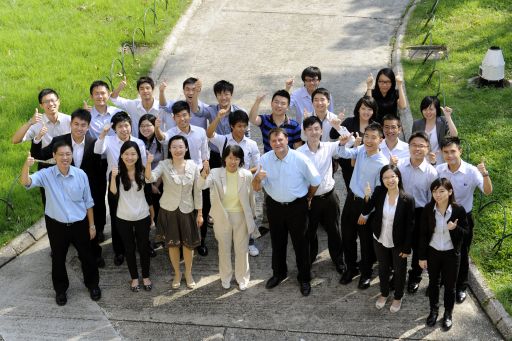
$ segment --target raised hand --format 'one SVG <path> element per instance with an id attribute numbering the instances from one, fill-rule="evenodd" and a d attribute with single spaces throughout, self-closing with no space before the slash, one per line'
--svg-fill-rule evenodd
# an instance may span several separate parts
<path id="1" fill-rule="evenodd" d="M 435 152 L 429 152 L 427 156 L 428 160 L 431 164 L 435 164 L 437 160 Z"/>
<path id="2" fill-rule="evenodd" d="M 392 165 L 397 166 L 399 159 L 396 155 L 391 155 L 390 162 Z"/>
<path id="3" fill-rule="evenodd" d="M 34 115 L 32 116 L 30 120 L 30 124 L 33 125 L 42 121 L 42 119 L 43 115 L 39 113 L 37 108 L 36 107 Z"/>
<path id="4" fill-rule="evenodd" d="M 292 87 L 294 83 L 294 77 L 292 76 L 286 80 L 285 83 L 285 90 L 289 91 Z"/>
<path id="5" fill-rule="evenodd" d="M 259 181 L 261 181 L 265 178 L 267 174 L 266 172 L 260 164 L 258 167 L 258 169 L 254 175 Z"/>
<path id="6" fill-rule="evenodd" d="M 167 87 L 167 82 L 168 81 L 164 80 L 160 83 L 159 88 L 160 93 L 164 92 Z"/>
<path id="7" fill-rule="evenodd" d="M 330 125 L 337 131 L 340 130 L 342 121 L 338 118 L 334 118 L 330 120 L 329 121 Z"/>
<path id="8" fill-rule="evenodd" d="M 338 139 L 341 145 L 345 145 L 346 144 L 350 141 L 351 137 L 350 133 L 345 135 L 340 135 L 340 137 Z"/>
<path id="9" fill-rule="evenodd" d="M 154 155 L 148 151 L 146 151 L 146 166 L 147 166 L 151 167 L 150 166 L 154 159 Z"/>
<path id="10" fill-rule="evenodd" d="M 372 193 L 372 190 L 369 182 L 367 182 L 365 187 L 364 190 L 365 197 L 371 197 Z"/>
<path id="11" fill-rule="evenodd" d="M 303 119 L 305 119 L 311 116 L 312 114 L 309 112 L 308 111 L 306 108 L 304 108 L 303 113 Z"/>
<path id="12" fill-rule="evenodd" d="M 221 119 L 222 118 L 227 114 L 230 112 L 226 109 L 221 109 L 218 111 L 218 115 Z"/>
<path id="13" fill-rule="evenodd" d="M 456 228 L 458 220 L 457 218 L 454 222 L 448 222 L 447 225 L 448 230 L 452 230 Z"/>
<path id="14" fill-rule="evenodd" d="M 35 163 L 35 159 L 32 157 L 30 152 L 28 152 L 28 156 L 25 162 L 28 167 L 30 167 Z"/>
<path id="15" fill-rule="evenodd" d="M 354 133 L 356 134 L 355 142 L 354 143 L 354 147 L 357 147 L 361 145 L 362 141 L 362 137 L 358 135 L 360 134 L 358 132 Z"/>
<path id="16" fill-rule="evenodd" d="M 202 81 L 199 79 L 198 79 L 195 84 L 195 90 L 196 94 L 199 94 L 201 92 L 202 88 Z"/>
<path id="17" fill-rule="evenodd" d="M 483 158 L 480 163 L 477 166 L 477 168 L 482 175 L 484 176 L 488 176 L 489 173 L 488 172 L 486 169 Z"/>
<path id="18" fill-rule="evenodd" d="M 112 173 L 112 179 L 115 179 L 119 174 L 119 170 L 117 166 L 113 166 L 111 171 Z"/>
<path id="19" fill-rule="evenodd" d="M 339 112 L 337 116 L 338 119 L 343 122 L 345 118 L 345 111 L 346 111 L 344 107 L 342 110 L 342 111 Z"/>
<path id="20" fill-rule="evenodd" d="M 42 128 L 40 130 L 37 136 L 36 137 L 37 140 L 41 140 L 48 131 L 48 130 L 47 126 L 46 126 L 43 121 L 43 123 Z"/>
<path id="21" fill-rule="evenodd" d="M 256 100 L 257 102 L 261 102 L 264 98 L 266 96 L 265 94 L 261 94 L 256 96 Z"/>
<path id="22" fill-rule="evenodd" d="M 84 109 L 90 112 L 92 110 L 92 106 L 89 105 L 85 99 L 83 102 L 83 109 Z"/>
<path id="23" fill-rule="evenodd" d="M 443 107 L 441 107 L 441 108 L 443 112 L 446 117 L 451 117 L 452 113 L 453 113 L 453 109 L 447 106 Z"/>
<path id="24" fill-rule="evenodd" d="M 398 87 L 402 86 L 403 82 L 403 78 L 401 74 L 399 73 L 398 73 L 395 78 L 396 82 L 396 84 Z"/>
<path id="25" fill-rule="evenodd" d="M 126 74 L 123 78 L 123 79 L 119 84 L 118 88 L 121 90 L 125 88 L 127 84 Z"/>
<path id="26" fill-rule="evenodd" d="M 367 89 L 372 89 L 373 87 L 374 82 L 374 78 L 372 74 L 373 73 L 369 73 L 369 74 L 366 80 Z"/>

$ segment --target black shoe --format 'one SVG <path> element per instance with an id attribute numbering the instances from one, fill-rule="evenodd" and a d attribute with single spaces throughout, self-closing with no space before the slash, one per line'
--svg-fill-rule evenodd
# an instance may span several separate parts
<path id="1" fill-rule="evenodd" d="M 335 264 L 336 270 L 338 273 L 343 274 L 346 270 L 346 266 L 343 264 Z"/>
<path id="2" fill-rule="evenodd" d="M 348 284 L 352 281 L 353 277 L 357 276 L 359 274 L 359 270 L 355 269 L 347 269 L 343 274 L 339 282 L 341 284 L 346 285 Z"/>
<path id="3" fill-rule="evenodd" d="M 197 247 L 197 251 L 199 255 L 203 256 L 207 256 L 208 254 L 208 247 L 207 249 L 206 245 L 199 245 L 201 246 Z"/>
<path id="4" fill-rule="evenodd" d="M 431 310 L 430 313 L 427 318 L 426 322 L 427 326 L 433 327 L 436 323 L 438 318 L 438 311 L 434 310 Z"/>
<path id="5" fill-rule="evenodd" d="M 157 256 L 157 254 L 155 250 L 151 247 L 149 249 L 149 254 L 151 258 L 153 258 Z"/>
<path id="6" fill-rule="evenodd" d="M 465 300 L 467 296 L 466 292 L 463 290 L 461 291 L 457 291 L 456 294 L 456 302 L 459 304 L 463 303 Z"/>
<path id="7" fill-rule="evenodd" d="M 270 230 L 269 228 L 262 226 L 261 225 L 258 229 L 260 233 L 260 238 L 267 234 Z"/>
<path id="8" fill-rule="evenodd" d="M 274 276 L 272 276 L 267 282 L 265 286 L 267 290 L 268 289 L 271 289 L 275 287 L 281 283 L 285 278 L 286 280 L 286 276 L 282 277 Z M 302 291 L 302 286 L 301 289 Z"/>
<path id="9" fill-rule="evenodd" d="M 395 290 L 394 281 L 394 275 L 392 275 L 389 280 L 389 289 L 390 291 L 394 291 Z"/>
<path id="10" fill-rule="evenodd" d="M 57 293 L 56 296 L 56 301 L 57 305 L 62 306 L 66 305 L 67 301 L 67 295 L 64 291 L 64 293 Z"/>
<path id="11" fill-rule="evenodd" d="M 371 278 L 361 277 L 359 281 L 358 288 L 363 290 L 369 288 L 370 286 Z"/>
<path id="12" fill-rule="evenodd" d="M 311 291 L 311 286 L 309 282 L 303 282 L 301 283 L 300 284 L 300 291 L 303 296 L 309 296 L 309 295 Z"/>
<path id="13" fill-rule="evenodd" d="M 123 264 L 124 260 L 124 255 L 122 254 L 116 254 L 114 258 L 114 264 L 117 266 L 119 266 Z"/>
<path id="14" fill-rule="evenodd" d="M 101 291 L 99 287 L 95 287 L 97 288 L 90 289 L 90 296 L 93 301 L 98 301 L 101 297 Z"/>
<path id="15" fill-rule="evenodd" d="M 106 264 L 105 263 L 104 258 L 100 256 L 101 257 L 96 258 L 97 267 L 100 268 L 104 268 Z"/>
<path id="16" fill-rule="evenodd" d="M 452 322 L 452 316 L 451 312 L 449 312 L 445 311 L 442 322 L 442 329 L 445 331 L 447 331 L 451 329 L 453 323 Z"/>
<path id="17" fill-rule="evenodd" d="M 409 282 L 407 288 L 408 293 L 409 293 L 413 294 L 417 292 L 419 288 L 419 283 L 415 282 Z"/>
<path id="18" fill-rule="evenodd" d="M 97 232 L 97 235 L 96 233 L 98 243 L 101 243 L 105 241 L 105 237 L 103 232 Z"/>

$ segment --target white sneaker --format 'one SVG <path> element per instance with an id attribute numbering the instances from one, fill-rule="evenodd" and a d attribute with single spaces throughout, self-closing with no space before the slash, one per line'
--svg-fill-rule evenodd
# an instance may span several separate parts
<path id="1" fill-rule="evenodd" d="M 230 289 L 231 285 L 231 283 L 229 282 L 220 281 L 222 282 L 222 287 L 227 290 L 228 289 Z"/>
<path id="2" fill-rule="evenodd" d="M 242 283 L 239 283 L 239 290 L 241 291 L 245 291 L 247 289 L 247 285 Z"/>
<path id="3" fill-rule="evenodd" d="M 254 245 L 250 245 L 248 246 L 249 254 L 250 256 L 255 257 L 259 255 L 259 251 L 257 247 Z"/>
<path id="4" fill-rule="evenodd" d="M 380 310 L 381 309 L 385 306 L 387 299 L 387 297 L 379 296 L 379 297 L 376 302 L 375 304 L 376 308 Z"/>

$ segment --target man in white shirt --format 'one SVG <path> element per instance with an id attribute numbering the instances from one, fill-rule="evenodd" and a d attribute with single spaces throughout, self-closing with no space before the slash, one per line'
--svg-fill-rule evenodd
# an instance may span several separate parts
<path id="1" fill-rule="evenodd" d="M 155 137 L 162 143 L 166 145 L 172 136 L 179 135 L 184 136 L 187 140 L 189 147 L 190 157 L 201 170 L 204 167 L 209 167 L 208 161 L 209 157 L 209 153 L 206 133 L 204 129 L 190 124 L 191 117 L 189 104 L 185 101 L 176 101 L 172 107 L 172 111 L 176 126 L 168 130 L 164 133 L 161 129 L 161 122 L 158 118 L 155 123 Z M 201 226 L 201 244 L 197 249 L 198 253 L 202 256 L 208 255 L 208 249 L 205 243 L 206 233 L 207 235 L 208 216 L 210 208 L 210 200 L 209 189 L 202 190 L 203 204 L 202 212 L 203 216 L 203 223 Z"/>
<path id="2" fill-rule="evenodd" d="M 304 121 L 308 116 L 315 116 L 319 118 L 322 123 L 322 132 L 321 141 L 326 142 L 331 140 L 329 135 L 332 127 L 331 121 L 336 120 L 340 120 L 340 124 L 344 116 L 343 112 L 338 116 L 328 110 L 330 104 L 330 100 L 331 96 L 328 90 L 324 88 L 318 88 L 311 94 L 314 111 L 312 113 L 305 111 L 303 117 Z M 302 129 L 301 134 L 301 139 L 306 142 L 306 134 L 304 133 L 304 129 Z"/>
<path id="3" fill-rule="evenodd" d="M 322 122 L 317 116 L 312 116 L 304 119 L 302 126 L 307 138 L 307 143 L 296 149 L 309 158 L 316 167 L 320 174 L 322 180 L 310 203 L 308 230 L 308 236 L 310 247 L 310 259 L 312 264 L 315 260 L 318 253 L 318 247 L 317 230 L 319 223 L 323 226 L 328 236 L 328 246 L 331 259 L 340 275 L 344 272 L 345 268 L 340 230 L 340 205 L 339 198 L 335 190 L 335 182 L 333 177 L 332 164 L 332 158 L 338 154 L 338 150 L 339 142 L 321 142 L 322 134 Z"/>
<path id="4" fill-rule="evenodd" d="M 490 195 L 493 189 L 491 179 L 483 161 L 476 167 L 466 162 L 461 159 L 462 149 L 460 145 L 460 139 L 457 137 L 446 137 L 441 144 L 441 149 L 443 157 L 446 162 L 436 167 L 439 177 L 449 179 L 453 187 L 456 202 L 464 208 L 467 214 L 468 225 L 469 229 L 468 234 L 464 235 L 461 251 L 461 258 L 456 287 L 456 302 L 461 303 L 465 301 L 468 282 L 469 260 L 469 252 L 472 240 L 474 223 L 472 218 L 473 198 L 474 191 L 478 187 L 484 195 Z"/>
<path id="5" fill-rule="evenodd" d="M 379 147 L 386 158 L 391 161 L 395 164 L 400 159 L 409 158 L 409 144 L 399 139 L 399 135 L 401 130 L 401 121 L 399 117 L 390 114 L 383 117 L 383 128 L 385 139 L 381 143 Z"/>

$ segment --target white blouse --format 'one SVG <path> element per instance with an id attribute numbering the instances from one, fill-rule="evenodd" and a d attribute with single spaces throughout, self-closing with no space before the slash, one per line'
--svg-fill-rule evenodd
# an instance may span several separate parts
<path id="1" fill-rule="evenodd" d="M 125 190 L 123 184 L 120 182 L 118 190 L 119 196 L 118 205 L 116 214 L 118 218 L 129 221 L 136 221 L 141 220 L 145 218 L 149 215 L 149 207 L 145 197 L 144 186 L 139 190 L 136 182 L 132 180 L 131 188 L 127 191 Z"/>
<path id="2" fill-rule="evenodd" d="M 374 236 L 375 239 L 382 244 L 385 248 L 390 248 L 394 247 L 393 238 L 393 226 L 397 203 L 398 197 L 396 199 L 394 204 L 389 204 L 389 196 L 387 193 L 384 202 L 382 218 L 382 224 L 380 236 L 378 239 Z"/>

